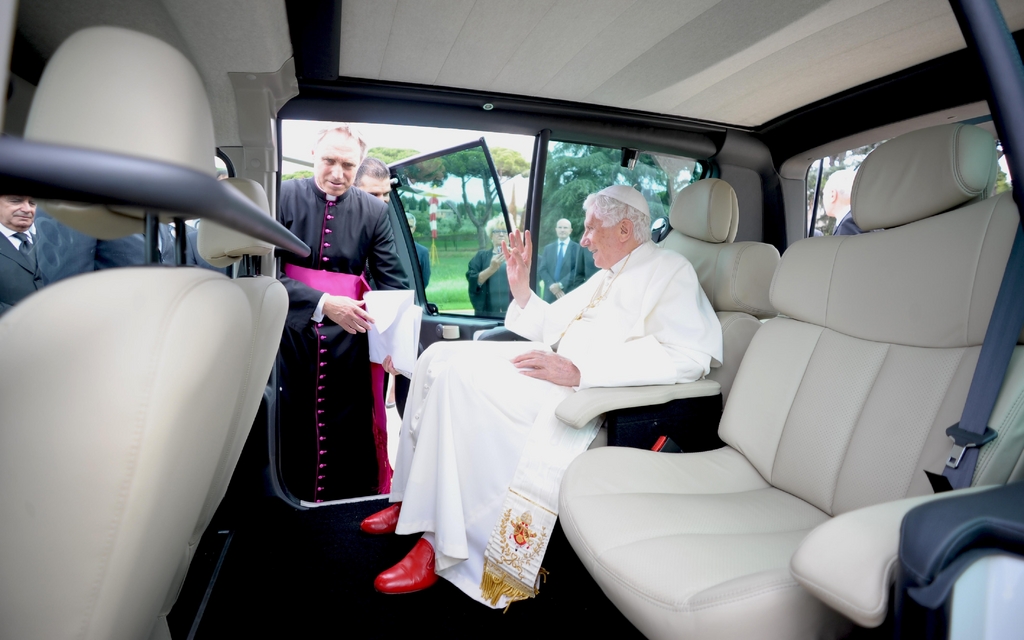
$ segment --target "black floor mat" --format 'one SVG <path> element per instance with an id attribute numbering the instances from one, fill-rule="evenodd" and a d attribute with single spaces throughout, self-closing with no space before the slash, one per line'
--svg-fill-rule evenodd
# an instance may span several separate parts
<path id="1" fill-rule="evenodd" d="M 584 633 L 596 638 L 640 638 L 644 637 L 611 605 L 581 564 L 559 527 L 554 530 L 544 564 L 550 574 L 536 599 L 513 604 L 506 614 L 473 601 L 443 579 L 427 591 L 391 597 L 377 593 L 371 584 L 377 573 L 399 561 L 415 542 L 416 536 L 368 536 L 357 528 L 363 517 L 387 505 L 380 500 L 335 506 L 299 512 L 277 501 L 270 500 L 253 512 L 235 532 L 195 638 L 270 637 L 303 637 L 316 633 L 335 637 L 412 638 L 419 636 L 508 638 L 549 637 L 562 633 Z"/>

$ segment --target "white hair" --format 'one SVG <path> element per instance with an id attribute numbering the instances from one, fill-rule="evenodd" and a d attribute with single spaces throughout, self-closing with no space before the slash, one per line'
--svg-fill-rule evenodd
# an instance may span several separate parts
<path id="1" fill-rule="evenodd" d="M 314 151 L 329 133 L 338 133 L 349 137 L 357 143 L 360 149 L 360 163 L 365 158 L 368 147 L 367 143 L 361 132 L 353 125 L 349 123 L 336 123 L 319 131 L 313 147 Z"/>
<path id="2" fill-rule="evenodd" d="M 588 212 L 592 211 L 603 227 L 613 226 L 625 219 L 632 221 L 634 239 L 641 244 L 651 240 L 650 215 L 617 199 L 595 193 L 588 196 L 584 203 L 584 210 Z"/>
<path id="3" fill-rule="evenodd" d="M 852 192 L 852 188 L 856 175 L 856 170 L 850 169 L 844 169 L 832 173 L 828 178 L 823 189 L 823 193 L 831 188 L 836 190 L 839 194 L 849 198 Z"/>
<path id="4" fill-rule="evenodd" d="M 502 216 L 491 218 L 485 225 L 485 233 L 489 236 L 497 230 L 506 231 L 505 222 Z"/>

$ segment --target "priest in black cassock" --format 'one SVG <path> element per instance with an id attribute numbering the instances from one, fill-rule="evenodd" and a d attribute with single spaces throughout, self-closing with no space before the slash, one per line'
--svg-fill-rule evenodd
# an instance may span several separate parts
<path id="1" fill-rule="evenodd" d="M 372 321 L 359 298 L 366 289 L 363 271 L 367 264 L 378 289 L 409 289 L 409 280 L 399 260 L 386 204 L 352 186 L 367 145 L 349 125 L 338 125 L 320 134 L 313 149 L 314 177 L 282 182 L 279 203 L 279 221 L 313 249 L 306 259 L 282 250 L 280 278 L 289 293 L 289 309 L 280 350 L 280 422 L 282 471 L 287 488 L 299 499 L 318 502 L 389 491 L 391 470 L 387 460 L 386 423 L 379 411 L 376 427 L 366 331 Z"/>

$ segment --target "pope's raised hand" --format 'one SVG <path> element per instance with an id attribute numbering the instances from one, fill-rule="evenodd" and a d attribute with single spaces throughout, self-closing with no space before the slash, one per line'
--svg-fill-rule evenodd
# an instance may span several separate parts
<path id="1" fill-rule="evenodd" d="M 510 290 L 521 308 L 525 308 L 532 294 L 529 281 L 532 258 L 532 243 L 529 230 L 524 233 L 515 229 L 509 237 L 508 242 L 502 242 L 502 251 L 507 264 L 506 269 Z"/>

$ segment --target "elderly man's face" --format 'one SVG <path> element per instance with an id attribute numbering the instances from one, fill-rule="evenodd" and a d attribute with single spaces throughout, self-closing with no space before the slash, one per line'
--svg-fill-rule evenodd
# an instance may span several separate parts
<path id="1" fill-rule="evenodd" d="M 379 179 L 364 175 L 357 186 L 360 189 L 381 200 L 386 203 L 390 202 L 391 187 L 389 179 Z"/>
<path id="2" fill-rule="evenodd" d="M 313 152 L 314 162 L 314 176 L 317 184 L 327 195 L 338 196 L 343 195 L 353 184 L 354 178 L 362 159 L 359 144 L 353 137 L 340 132 L 330 132 L 317 145 Z"/>
<path id="3" fill-rule="evenodd" d="M 557 238 L 560 240 L 565 240 L 570 236 L 572 229 L 571 223 L 567 219 L 562 219 L 557 222 L 555 230 Z"/>
<path id="4" fill-rule="evenodd" d="M 636 242 L 632 240 L 633 234 L 632 223 L 626 219 L 605 228 L 596 216 L 593 207 L 586 212 L 584 231 L 580 244 L 591 251 L 596 266 L 603 269 L 608 269 L 628 254 L 635 247 Z"/>
<path id="5" fill-rule="evenodd" d="M 16 232 L 27 232 L 33 224 L 36 211 L 36 202 L 28 196 L 4 195 L 0 197 L 0 224 Z"/>

